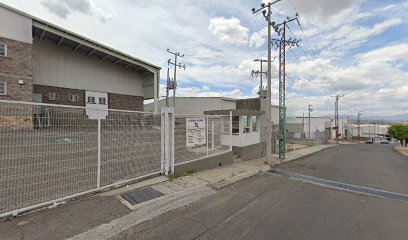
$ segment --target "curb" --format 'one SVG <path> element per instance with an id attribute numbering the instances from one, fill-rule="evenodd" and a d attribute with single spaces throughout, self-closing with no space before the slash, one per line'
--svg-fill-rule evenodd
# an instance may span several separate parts
<path id="1" fill-rule="evenodd" d="M 408 157 L 408 153 L 403 152 L 401 149 L 403 147 L 397 146 L 396 146 L 392 149 L 398 153 L 403 156 Z"/>

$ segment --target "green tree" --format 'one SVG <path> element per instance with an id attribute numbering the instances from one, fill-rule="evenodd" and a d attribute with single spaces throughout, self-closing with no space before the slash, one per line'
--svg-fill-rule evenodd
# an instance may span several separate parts
<path id="1" fill-rule="evenodd" d="M 405 147 L 407 146 L 408 142 L 408 125 L 402 124 L 392 124 L 388 129 L 388 134 L 392 137 L 401 141 L 401 145 L 403 145 L 403 141 L 405 138 Z"/>

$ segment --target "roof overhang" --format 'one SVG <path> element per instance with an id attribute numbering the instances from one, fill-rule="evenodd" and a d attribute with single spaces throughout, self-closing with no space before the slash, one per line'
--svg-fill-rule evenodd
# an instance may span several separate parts
<path id="1" fill-rule="evenodd" d="M 41 40 L 46 39 L 60 46 L 64 46 L 70 48 L 74 51 L 80 52 L 85 54 L 89 57 L 92 56 L 98 58 L 102 61 L 108 61 L 114 64 L 116 64 L 130 71 L 134 71 L 142 74 L 151 72 L 152 73 L 157 73 L 160 69 L 160 67 L 151 64 L 118 51 L 81 36 L 60 28 L 51 24 L 33 19 L 33 37 Z"/>

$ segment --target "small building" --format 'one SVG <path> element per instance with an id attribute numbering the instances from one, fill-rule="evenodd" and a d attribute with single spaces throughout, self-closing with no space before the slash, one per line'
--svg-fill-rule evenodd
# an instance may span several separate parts
<path id="1" fill-rule="evenodd" d="M 333 118 L 327 117 L 311 117 L 309 125 L 309 117 L 297 117 L 295 118 L 287 118 L 287 129 L 290 134 L 295 138 L 304 138 L 308 139 L 317 140 L 318 138 L 326 140 L 329 139 L 335 139 L 336 137 L 335 122 Z M 339 138 L 345 138 L 347 131 L 347 119 L 339 119 L 339 134 L 340 134 Z"/>
<path id="2" fill-rule="evenodd" d="M 239 100 L 230 98 L 220 97 L 176 97 L 175 100 L 176 105 L 175 112 L 177 114 L 185 114 L 200 115 L 204 115 L 205 111 L 215 110 L 236 109 L 236 102 Z M 144 109 L 149 112 L 153 112 L 155 106 L 154 102 L 145 104 Z M 157 103 L 158 110 L 160 113 L 161 108 L 166 106 L 166 99 L 160 99 Z M 169 97 L 168 101 L 171 108 L 173 105 L 173 97 Z"/>
<path id="3" fill-rule="evenodd" d="M 89 106 L 114 109 L 133 110 L 143 110 L 143 100 L 157 99 L 160 77 L 160 67 L 116 50 L 52 24 L 0 3 L 0 100 L 11 100 L 79 106 Z"/>
<path id="4" fill-rule="evenodd" d="M 236 155 L 237 155 L 243 160 L 249 160 L 255 158 L 261 157 L 265 155 L 265 144 L 261 142 L 260 125 L 260 116 L 265 114 L 263 111 L 249 109 L 230 109 L 228 110 L 221 110 L 205 111 L 205 115 L 228 115 L 232 114 L 232 135 L 226 134 L 222 135 L 221 140 L 222 145 L 232 145 L 232 149 Z"/>

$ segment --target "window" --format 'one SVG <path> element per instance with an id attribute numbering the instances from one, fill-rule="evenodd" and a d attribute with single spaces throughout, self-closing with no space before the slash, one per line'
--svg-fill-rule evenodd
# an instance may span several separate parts
<path id="1" fill-rule="evenodd" d="M 239 135 L 239 116 L 233 116 L 232 119 L 232 134 L 237 135 Z"/>
<path id="2" fill-rule="evenodd" d="M 243 123 L 243 132 L 246 133 L 250 132 L 251 120 L 250 116 L 244 116 L 242 117 Z"/>
<path id="3" fill-rule="evenodd" d="M 49 93 L 49 100 L 54 101 L 59 101 L 60 97 L 59 93 Z"/>
<path id="4" fill-rule="evenodd" d="M 251 118 L 252 128 L 252 132 L 257 132 L 257 117 L 256 116 L 252 116 Z"/>
<path id="5" fill-rule="evenodd" d="M 6 95 L 7 94 L 6 83 L 4 82 L 0 82 L 0 95 Z"/>
<path id="6" fill-rule="evenodd" d="M 95 101 L 95 97 L 89 96 L 87 98 L 87 103 L 91 104 L 95 104 L 96 102 Z"/>
<path id="7" fill-rule="evenodd" d="M 69 100 L 68 98 L 69 102 L 78 102 L 79 98 L 79 96 L 78 95 L 70 94 L 69 95 Z"/>
<path id="8" fill-rule="evenodd" d="M 2 43 L 0 43 L 0 57 L 7 57 L 7 45 Z"/>
<path id="9" fill-rule="evenodd" d="M 99 98 L 99 104 L 106 105 L 106 98 Z"/>

